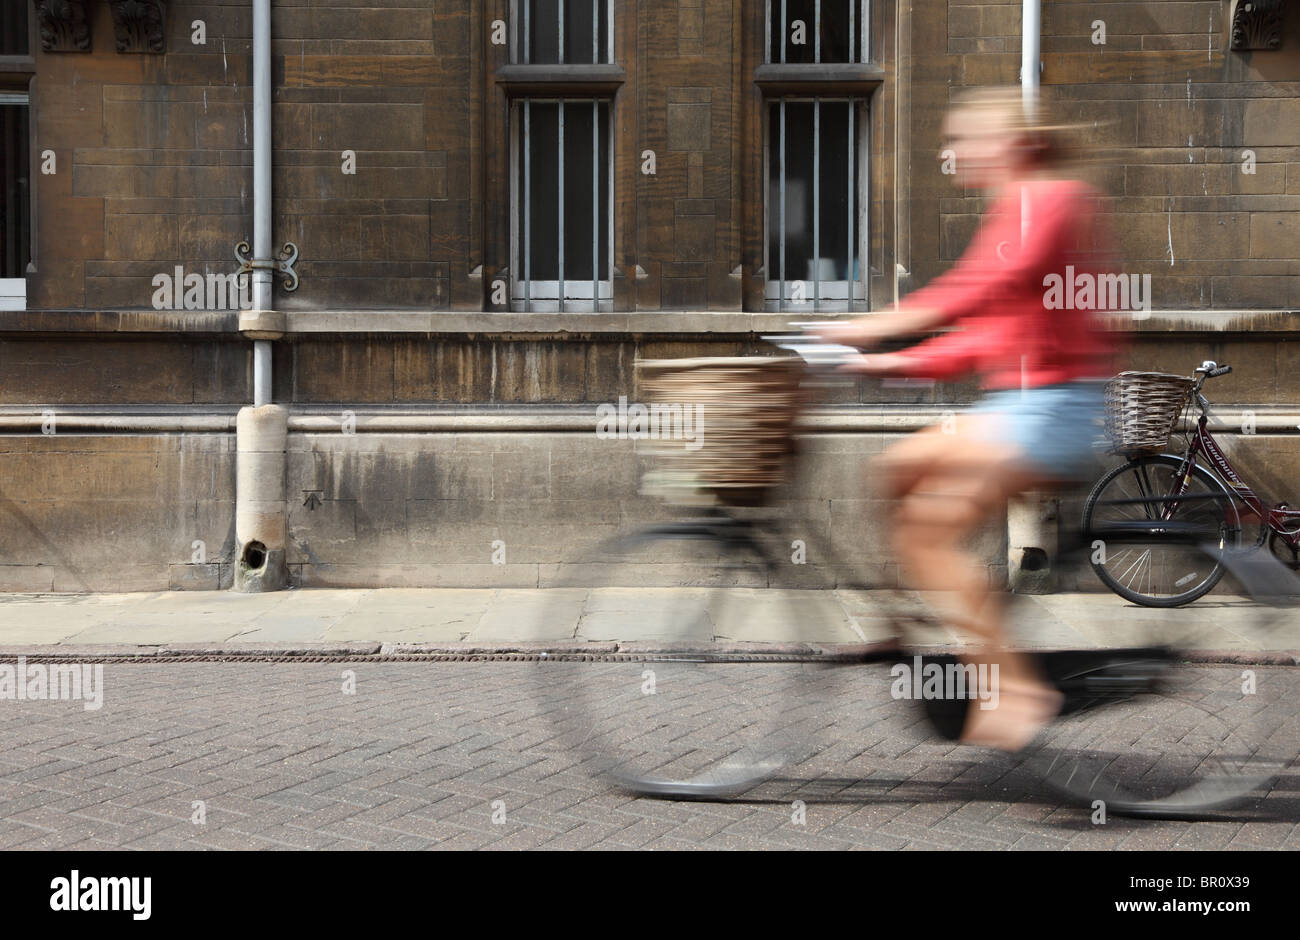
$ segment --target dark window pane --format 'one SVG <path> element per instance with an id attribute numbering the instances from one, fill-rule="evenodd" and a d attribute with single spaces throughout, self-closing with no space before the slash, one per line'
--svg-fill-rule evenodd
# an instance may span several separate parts
<path id="1" fill-rule="evenodd" d="M 592 189 L 596 174 L 592 151 L 593 127 L 593 115 L 589 103 L 572 102 L 565 107 L 564 239 L 565 249 L 565 279 L 592 281 L 593 275 L 593 231 L 592 216 L 595 199 Z"/>
<path id="2" fill-rule="evenodd" d="M 786 0 L 787 16 L 784 30 L 786 58 L 786 63 L 814 63 L 815 43 L 815 0 Z"/>
<path id="3" fill-rule="evenodd" d="M 770 7 L 770 21 L 771 45 L 769 49 L 769 61 L 773 63 L 802 64 L 818 62 L 827 63 L 845 63 L 861 61 L 861 44 L 863 5 L 860 0 L 820 0 L 820 26 L 817 0 L 768 0 Z"/>
<path id="4" fill-rule="evenodd" d="M 823 0 L 821 14 L 821 62 L 840 63 L 859 61 L 858 50 L 861 40 L 861 6 L 853 10 L 853 49 L 854 55 L 850 59 L 850 10 L 851 2 L 830 2 Z"/>
<path id="5" fill-rule="evenodd" d="M 593 64 L 605 61 L 604 34 L 600 32 L 603 19 L 602 8 L 607 4 L 602 0 L 595 2 L 591 0 L 566 0 L 565 23 L 565 62 Z"/>
<path id="6" fill-rule="evenodd" d="M 28 40 L 28 14 L 29 0 L 0 0 L 0 55 L 29 55 Z"/>
<path id="7" fill-rule="evenodd" d="M 773 255 L 773 280 L 797 281 L 809 278 L 812 249 L 813 195 L 813 155 L 810 143 L 813 138 L 813 106 L 812 102 L 793 101 L 784 103 L 785 141 L 784 153 L 780 145 L 782 102 L 773 103 L 770 116 L 774 129 L 774 153 L 778 155 L 772 164 L 772 185 L 776 188 L 771 204 L 777 208 L 771 219 L 771 228 L 776 238 Z M 782 246 L 784 250 L 784 268 L 781 262 Z M 780 177 L 784 166 L 784 182 Z M 780 191 L 784 185 L 784 199 Z"/>
<path id="8" fill-rule="evenodd" d="M 558 208 L 559 204 L 559 137 L 558 104 L 550 102 L 531 102 L 523 106 L 532 112 L 527 122 L 526 141 L 530 162 L 529 230 L 528 235 L 530 269 L 525 274 L 535 280 L 557 280 L 559 276 Z"/>
<path id="9" fill-rule="evenodd" d="M 611 253 L 612 247 L 613 221 L 611 189 L 612 177 L 612 152 L 610 144 L 611 108 L 609 102 L 604 102 L 599 113 L 601 150 L 600 154 L 601 166 L 599 174 L 600 190 L 599 218 L 602 225 L 598 242 L 600 257 L 600 277 L 608 282 L 612 276 L 612 262 Z"/>
<path id="10" fill-rule="evenodd" d="M 823 280 L 847 280 L 852 276 L 849 270 L 849 191 L 854 182 L 854 168 L 848 152 L 849 142 L 848 128 L 850 103 L 844 102 L 829 102 L 821 104 L 818 218 L 819 243 L 817 247 L 819 277 Z"/>
<path id="11" fill-rule="evenodd" d="M 598 64 L 608 62 L 609 0 L 524 0 L 523 8 L 525 20 L 521 27 L 521 37 L 526 52 L 525 62 L 536 64 L 560 64 L 561 32 L 563 36 L 563 62 L 567 64 Z"/>
<path id="12" fill-rule="evenodd" d="M 565 105 L 565 126 L 564 263 L 566 280 L 590 282 L 596 278 L 607 279 L 607 267 L 601 267 L 598 275 L 592 266 L 594 256 L 602 263 L 607 263 L 608 254 L 606 221 L 608 216 L 608 133 L 607 107 L 602 104 L 594 114 L 591 102 L 575 101 Z M 593 137 L 593 117 L 596 121 L 596 137 Z"/>
<path id="13" fill-rule="evenodd" d="M 768 108 L 768 144 L 767 149 L 768 181 L 766 205 L 767 209 L 767 280 L 778 281 L 782 278 L 780 248 L 782 237 L 781 227 L 783 219 L 779 212 L 781 193 L 779 185 L 784 158 L 780 128 L 780 104 L 774 103 Z"/>
<path id="14" fill-rule="evenodd" d="M 0 278 L 23 278 L 30 257 L 30 189 L 29 154 L 29 108 L 25 105 L 0 105 L 0 185 L 3 189 L 0 201 Z"/>

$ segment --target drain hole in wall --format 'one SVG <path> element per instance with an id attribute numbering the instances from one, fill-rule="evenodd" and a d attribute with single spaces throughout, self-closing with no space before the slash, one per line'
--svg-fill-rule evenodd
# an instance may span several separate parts
<path id="1" fill-rule="evenodd" d="M 245 546 L 242 556 L 242 562 L 247 569 L 256 570 L 263 568 L 267 560 L 267 549 L 263 543 L 254 541 Z"/>

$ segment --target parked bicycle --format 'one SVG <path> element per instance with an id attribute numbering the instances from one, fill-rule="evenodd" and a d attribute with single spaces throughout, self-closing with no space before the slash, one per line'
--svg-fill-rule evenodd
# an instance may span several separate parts
<path id="1" fill-rule="evenodd" d="M 1253 550 L 1265 545 L 1295 570 L 1300 549 L 1300 512 L 1284 503 L 1269 507 L 1237 471 L 1209 429 L 1210 403 L 1202 392 L 1205 381 L 1231 373 L 1231 367 L 1206 360 L 1191 377 L 1141 372 L 1122 373 L 1108 389 L 1108 428 L 1116 450 L 1130 458 L 1098 479 L 1083 510 L 1082 527 L 1126 528 L 1134 535 L 1162 532 L 1167 525 L 1185 525 L 1219 531 L 1218 547 Z M 1227 570 L 1222 561 L 1193 547 L 1166 542 L 1144 543 L 1139 538 L 1129 545 L 1095 545 L 1091 567 L 1107 587 L 1130 602 L 1151 607 L 1177 607 L 1198 599 L 1215 587 Z M 1176 421 L 1196 406 L 1200 413 L 1181 453 L 1162 453 Z"/>
<path id="2" fill-rule="evenodd" d="M 545 652 L 533 674 L 535 694 L 567 768 L 635 793 L 677 799 L 796 799 L 838 771 L 884 793 L 924 775 L 936 761 L 991 790 L 1017 779 L 1039 780 L 1074 802 L 1134 815 L 1187 816 L 1213 812 L 1262 791 L 1295 754 L 1295 744 L 1243 689 L 1237 671 L 1191 664 L 1180 651 L 1188 639 L 1185 616 L 1133 618 L 1116 649 L 1080 649 L 1078 635 L 1039 606 L 1012 607 L 1019 634 L 1061 640 L 1057 649 L 1038 653 L 1042 672 L 1066 698 L 1058 718 L 1016 756 L 957 746 L 968 708 L 988 707 L 989 682 L 958 657 L 931 649 L 954 641 L 918 596 L 898 590 L 896 565 L 878 560 L 881 539 L 870 512 L 832 513 L 817 477 L 828 470 L 819 458 L 843 445 L 837 437 L 795 436 L 811 388 L 800 359 L 754 358 L 642 362 L 642 391 L 654 402 L 701 410 L 703 440 L 657 442 L 668 459 L 650 478 L 678 516 L 613 539 L 582 560 L 560 566 L 542 587 L 549 588 L 541 628 L 575 622 L 573 638 Z M 1282 603 L 1275 567 L 1230 552 L 1219 526 L 1190 513 L 1154 526 L 1110 521 L 1112 509 L 1133 504 L 1095 491 L 1089 499 L 1088 526 L 1062 547 L 1057 565 L 1087 570 L 1091 545 L 1100 538 L 1113 549 L 1142 540 L 1228 566 L 1262 601 Z M 899 699 L 918 699 L 927 722 L 898 707 Z M 1268 603 L 1250 609 L 1256 628 L 1267 627 Z M 863 671 L 865 663 L 883 663 L 889 671 Z"/>

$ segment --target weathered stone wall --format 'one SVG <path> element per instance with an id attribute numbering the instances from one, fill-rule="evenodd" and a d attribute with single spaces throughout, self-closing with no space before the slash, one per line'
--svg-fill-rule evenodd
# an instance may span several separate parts
<path id="1" fill-rule="evenodd" d="M 641 462 L 626 442 L 600 441 L 571 421 L 634 390 L 634 360 L 758 350 L 763 276 L 762 95 L 751 75 L 761 50 L 761 3 L 618 1 L 615 161 L 615 313 L 575 323 L 575 316 L 505 314 L 487 295 L 510 262 L 508 94 L 496 76 L 507 54 L 488 40 L 490 22 L 508 16 L 508 0 L 277 0 L 273 5 L 274 243 L 296 243 L 301 288 L 275 297 L 290 314 L 290 335 L 274 347 L 274 397 L 299 417 L 341 422 L 346 411 L 359 416 L 357 434 L 291 422 L 288 479 L 291 575 L 301 584 L 540 584 L 604 535 L 662 511 L 636 494 Z M 116 53 L 107 4 L 94 2 L 93 52 L 35 53 L 34 150 L 56 153 L 58 172 L 36 175 L 36 273 L 28 278 L 28 312 L 0 316 L 0 590 L 121 590 L 228 585 L 233 547 L 234 411 L 251 400 L 251 349 L 229 312 L 153 312 L 153 276 L 175 270 L 228 274 L 252 226 L 251 25 L 247 0 L 169 3 L 164 55 Z M 1184 373 L 1208 357 L 1237 370 L 1210 388 L 1217 403 L 1281 415 L 1300 409 L 1296 315 L 1300 300 L 1300 15 L 1290 11 L 1280 51 L 1230 52 L 1227 2 L 1049 2 L 1044 2 L 1043 86 L 1102 149 L 1091 171 L 1108 196 L 1127 270 L 1152 274 L 1155 308 L 1184 312 L 1137 328 L 1131 365 Z M 954 90 L 1017 79 L 1019 2 L 919 0 L 901 21 L 895 4 L 876 4 L 871 26 L 881 75 L 871 98 L 870 295 L 876 305 L 892 299 L 895 265 L 903 265 L 903 293 L 933 278 L 961 252 L 984 206 L 939 171 L 939 119 Z M 868 382 L 830 392 L 830 400 L 862 417 L 861 429 L 817 435 L 808 516 L 841 526 L 858 560 L 892 579 L 885 537 L 860 485 L 863 462 L 890 438 L 870 418 L 887 412 L 915 423 L 972 400 L 971 383 L 897 386 Z M 1233 435 L 1286 498 L 1300 462 L 1296 435 Z M 500 415 L 500 428 L 367 430 L 367 415 L 404 415 L 420 423 L 449 405 L 462 414 Z M 980 542 L 995 578 L 1005 566 L 1005 536 L 993 523 Z M 575 407 L 567 430 L 548 430 L 530 409 Z M 657 175 L 640 173 L 641 150 L 657 151 Z M 506 542 L 507 565 L 491 565 L 493 540 Z M 193 20 L 206 22 L 207 45 L 191 43 Z M 357 174 L 342 173 L 343 150 L 355 151 Z M 1096 19 L 1106 22 L 1106 44 L 1092 42 Z M 65 430 L 42 435 L 43 411 Z M 1253 151 L 1256 173 L 1241 173 L 1245 150 Z"/>
<path id="2" fill-rule="evenodd" d="M 613 367 L 582 386 L 527 372 L 526 359 L 545 342 L 470 340 L 407 340 L 406 357 L 427 364 L 441 356 L 482 377 L 478 395 L 460 402 L 427 385 L 395 386 L 391 360 L 375 366 L 370 347 L 391 352 L 392 343 L 331 338 L 285 347 L 283 400 L 294 402 L 287 476 L 290 575 L 299 585 L 523 585 L 545 583 L 615 532 L 664 515 L 664 507 L 639 493 L 639 480 L 651 462 L 632 442 L 597 439 L 595 405 L 634 392 L 627 374 Z M 0 406 L 0 525 L 0 590 L 153 590 L 228 586 L 233 558 L 234 404 L 203 400 L 188 388 L 162 394 L 143 365 L 135 374 L 119 372 L 118 398 L 100 409 L 59 398 L 57 382 L 41 386 L 43 406 Z M 1173 336 L 1155 333 L 1140 337 L 1129 353 L 1132 364 L 1182 373 L 1206 357 L 1233 363 L 1236 372 L 1213 383 L 1209 394 L 1223 408 L 1222 438 L 1268 497 L 1294 499 L 1295 438 L 1268 429 L 1285 415 L 1300 415 L 1294 372 L 1297 343 L 1278 333 L 1247 340 L 1210 334 Z M 796 510 L 821 537 L 828 529 L 847 559 L 886 584 L 896 580 L 882 509 L 867 492 L 868 460 L 898 435 L 885 430 L 889 422 L 934 421 L 970 388 L 892 388 L 893 403 L 836 402 L 835 412 L 844 429 L 815 431 L 806 441 L 808 481 Z M 978 541 L 995 579 L 1006 570 L 1005 528 L 992 519 Z M 319 375 L 319 356 L 331 356 L 338 387 L 294 386 L 298 368 Z M 613 338 L 588 346 L 588 355 L 618 364 L 621 342 Z M 140 433 L 139 422 L 166 427 L 203 420 L 208 430 Z M 1260 433 L 1242 434 L 1245 410 L 1253 410 Z M 497 382 L 472 363 L 491 361 L 496 348 Z M 530 404 L 481 405 L 494 393 Z M 505 543 L 505 565 L 492 564 L 495 540 Z M 172 405 L 131 405 L 152 395 Z M 41 434 L 41 425 L 52 417 L 54 434 Z M 76 353 L 60 346 L 66 364 Z M 421 430 L 401 431 L 403 420 Z"/>
<path id="3" fill-rule="evenodd" d="M 509 266 L 508 100 L 495 78 L 508 53 L 488 40 L 492 20 L 509 16 L 506 0 L 358 0 L 321 6 L 274 3 L 275 238 L 299 246 L 301 288 L 279 302 L 288 309 L 487 309 L 489 284 Z M 1043 5 L 1043 86 L 1101 154 L 1094 175 L 1109 193 L 1125 262 L 1154 278 L 1158 309 L 1288 308 L 1300 304 L 1294 246 L 1300 234 L 1300 17 L 1288 16 L 1280 51 L 1229 51 L 1228 5 L 1220 0 L 1168 0 L 1164 2 L 1048 2 Z M 60 171 L 38 177 L 37 272 L 28 283 L 31 308 L 121 309 L 150 307 L 153 274 L 173 270 L 230 271 L 235 243 L 251 236 L 251 24 L 248 3 L 170 3 L 163 56 L 114 53 L 107 4 L 92 3 L 97 41 L 91 54 L 38 53 L 34 108 L 38 149 L 55 151 Z M 743 306 L 741 283 L 763 261 L 754 229 L 761 228 L 761 96 L 746 75 L 762 42 L 761 4 L 697 0 L 670 4 L 617 3 L 616 50 L 627 77 L 617 94 L 615 259 L 620 273 L 618 309 L 735 310 Z M 873 267 L 886 279 L 895 261 L 891 166 L 895 97 L 900 95 L 908 134 L 900 141 L 901 258 L 915 285 L 937 274 L 965 245 L 983 204 L 956 191 L 939 171 L 939 124 L 951 93 L 966 86 L 1017 81 L 1020 4 L 1015 0 L 924 0 L 902 24 L 907 55 L 896 63 L 892 12 L 877 10 L 875 50 L 885 75 L 873 98 Z M 659 156 L 655 177 L 638 171 L 643 148 Z M 190 41 L 195 18 L 207 24 L 206 45 Z M 344 174 L 342 153 L 356 153 L 356 174 Z M 1254 173 L 1242 172 L 1246 149 L 1254 154 Z"/>
<path id="4" fill-rule="evenodd" d="M 1152 275 L 1155 309 L 1293 309 L 1300 301 L 1296 246 L 1300 244 L 1300 18 L 1289 10 L 1280 50 L 1230 51 L 1230 3 L 1208 0 L 1049 2 L 1042 3 L 1042 85 L 1066 122 L 1080 125 L 1079 137 L 1094 151 L 1093 179 L 1104 190 L 1122 261 L 1130 272 Z M 1018 81 L 1021 3 L 1017 0 L 939 0 L 916 5 L 912 38 L 913 274 L 922 283 L 959 254 L 977 223 L 981 200 L 961 198 L 937 176 L 940 121 L 949 96 L 961 87 Z"/>
<path id="5" fill-rule="evenodd" d="M 43 592 L 86 592 L 215 588 L 229 581 L 234 550 L 234 435 L 217 433 L 156 434 L 59 432 L 56 422 L 53 434 L 0 434 L 0 591 Z"/>

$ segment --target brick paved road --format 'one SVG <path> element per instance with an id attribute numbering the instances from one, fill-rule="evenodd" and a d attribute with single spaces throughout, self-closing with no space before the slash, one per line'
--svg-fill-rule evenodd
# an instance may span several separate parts
<path id="1" fill-rule="evenodd" d="M 551 663 L 213 663 L 104 666 L 104 708 L 88 712 L 77 702 L 0 701 L 0 847 L 9 848 L 659 848 L 1300 848 L 1300 771 L 1291 766 L 1268 796 L 1213 822 L 1111 820 L 1099 826 L 1037 785 L 1008 758 L 981 759 L 981 753 L 926 736 L 914 710 L 883 699 L 889 676 L 874 669 L 849 699 L 873 704 L 821 714 L 820 733 L 839 742 L 738 803 L 677 803 L 630 797 L 590 778 L 539 707 L 537 672 Z M 1247 708 L 1272 744 L 1295 741 L 1300 669 L 1260 667 L 1260 693 Z M 742 696 L 763 704 L 780 684 L 748 666 Z M 741 732 L 704 706 L 703 742 Z M 1241 667 L 1206 667 L 1213 682 L 1234 683 Z M 792 821 L 794 799 L 806 803 L 806 823 Z M 194 800 L 205 803 L 206 823 L 194 824 Z M 347 670 L 355 672 L 356 694 L 342 693 Z M 1105 733 L 1121 737 L 1129 732 L 1118 722 Z"/>

